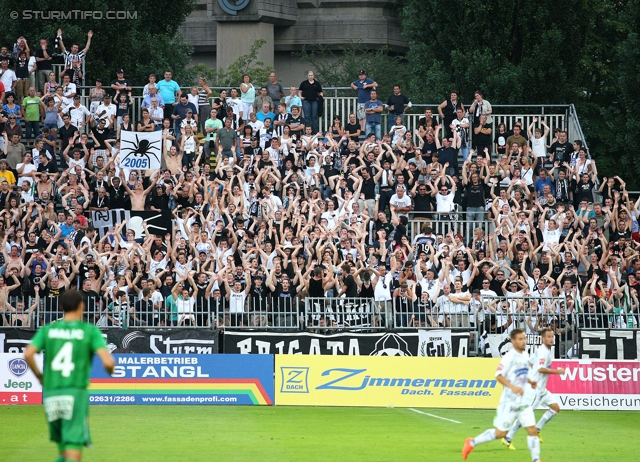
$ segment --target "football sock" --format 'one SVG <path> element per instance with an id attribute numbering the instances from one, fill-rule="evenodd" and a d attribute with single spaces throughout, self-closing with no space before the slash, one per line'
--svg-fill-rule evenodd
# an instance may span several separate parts
<path id="1" fill-rule="evenodd" d="M 496 436 L 495 429 L 489 429 L 484 432 L 476 437 L 471 441 L 471 445 L 474 447 L 479 444 L 482 444 L 490 442 L 496 439 Z"/>
<path id="2" fill-rule="evenodd" d="M 513 439 L 516 433 L 520 427 L 520 423 L 516 420 L 517 421 L 513 424 L 506 437 L 507 442 L 509 442 L 510 443 Z"/>
<path id="3" fill-rule="evenodd" d="M 539 461 L 540 455 L 540 444 L 539 440 L 537 436 L 527 436 L 527 441 L 528 445 L 531 455 L 532 461 Z"/>
<path id="4" fill-rule="evenodd" d="M 60 456 L 54 461 L 57 462 L 65 462 L 65 460 L 64 456 Z"/>
<path id="5" fill-rule="evenodd" d="M 557 412 L 549 408 L 541 418 L 537 424 L 538 431 L 540 431 L 546 423 L 548 423 L 557 413 Z"/>

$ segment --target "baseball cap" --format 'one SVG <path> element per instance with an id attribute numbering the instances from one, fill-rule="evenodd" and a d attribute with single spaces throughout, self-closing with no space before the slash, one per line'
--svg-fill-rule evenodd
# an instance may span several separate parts
<path id="1" fill-rule="evenodd" d="M 124 69 L 121 68 L 117 70 L 116 73 L 124 73 Z"/>
<path id="2" fill-rule="evenodd" d="M 366 70 L 362 69 L 359 72 L 360 75 L 365 75 L 367 74 Z"/>

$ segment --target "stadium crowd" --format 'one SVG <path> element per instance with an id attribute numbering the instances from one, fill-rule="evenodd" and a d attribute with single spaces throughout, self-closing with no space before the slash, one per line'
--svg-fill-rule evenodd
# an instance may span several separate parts
<path id="1" fill-rule="evenodd" d="M 408 130 L 403 117 L 412 104 L 397 85 L 384 103 L 364 68 L 352 86 L 359 100 L 355 114 L 336 115 L 328 132 L 318 130 L 324 91 L 311 71 L 301 84 L 285 88 L 272 72 L 268 82 L 253 82 L 248 74 L 238 86 L 214 95 L 203 77 L 186 93 L 167 70 L 160 80 L 152 74 L 144 88 L 140 120 L 132 120 L 132 85 L 121 68 L 108 86 L 97 78 L 85 106 L 78 87 L 83 85 L 82 63 L 90 48 L 91 32 L 83 51 L 76 44 L 66 51 L 60 30 L 57 38 L 65 63 L 62 75 L 53 73 L 51 51 L 45 39 L 33 51 L 21 37 L 12 50 L 0 49 L 0 151 L 0 231 L 3 261 L 0 270 L 0 321 L 5 326 L 35 326 L 61 317 L 56 298 L 66 289 L 77 286 L 84 294 L 91 319 L 102 326 L 237 326 L 320 329 L 337 321 L 324 315 L 325 305 L 311 318 L 304 317 L 303 299 L 333 297 L 375 299 L 375 326 L 390 328 L 428 326 L 475 327 L 483 323 L 486 331 L 505 332 L 522 325 L 532 333 L 548 326 L 569 341 L 577 327 L 637 326 L 639 269 L 637 220 L 640 202 L 632 203 L 621 177 L 599 179 L 596 164 L 580 140 L 570 140 L 560 127 L 552 133 L 543 120 L 494 127 L 491 105 L 478 90 L 471 104 L 463 104 L 454 90 L 440 106 L 426 109 L 415 131 Z M 117 209 L 169 211 L 174 215 L 174 233 L 137 237 L 124 220 L 101 237 L 91 223 L 91 212 Z M 117 159 L 122 131 L 162 132 L 162 168 L 154 172 L 122 169 Z M 433 232 L 435 221 L 478 222 L 472 235 Z M 419 233 L 412 233 L 409 221 L 420 220 Z M 486 299 L 497 295 L 513 297 L 508 301 Z"/>

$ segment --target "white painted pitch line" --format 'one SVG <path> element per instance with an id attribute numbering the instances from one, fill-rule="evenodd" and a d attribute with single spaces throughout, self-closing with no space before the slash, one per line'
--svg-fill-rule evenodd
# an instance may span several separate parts
<path id="1" fill-rule="evenodd" d="M 418 413 L 429 416 L 435 418 L 447 421 L 458 424 L 462 424 L 463 423 L 452 419 L 450 419 L 446 418 L 428 413 L 412 408 L 409 408 L 409 410 Z"/>

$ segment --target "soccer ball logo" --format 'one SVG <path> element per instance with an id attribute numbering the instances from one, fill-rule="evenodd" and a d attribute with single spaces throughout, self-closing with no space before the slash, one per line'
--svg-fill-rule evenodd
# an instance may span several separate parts
<path id="1" fill-rule="evenodd" d="M 385 335 L 377 341 L 374 349 L 369 356 L 413 356 L 409 350 L 407 342 L 398 335 L 389 333 Z"/>

